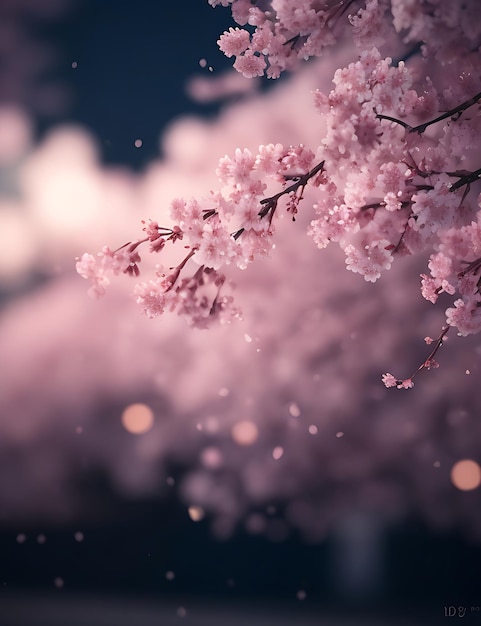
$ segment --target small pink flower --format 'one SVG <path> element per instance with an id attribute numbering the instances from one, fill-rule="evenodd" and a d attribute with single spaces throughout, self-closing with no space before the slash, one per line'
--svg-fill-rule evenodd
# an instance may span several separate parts
<path id="1" fill-rule="evenodd" d="M 263 76 L 267 64 L 263 56 L 256 56 L 253 52 L 248 50 L 245 54 L 238 56 L 233 67 L 247 78 L 253 78 L 257 76 Z"/>
<path id="2" fill-rule="evenodd" d="M 446 318 L 448 325 L 456 327 L 459 335 L 464 336 L 477 333 L 481 331 L 481 316 L 480 297 L 478 294 L 466 300 L 458 299 L 454 302 L 454 307 L 446 309 Z"/>
<path id="3" fill-rule="evenodd" d="M 250 44 L 250 35 L 247 30 L 237 28 L 230 28 L 229 31 L 225 31 L 218 41 L 219 48 L 227 57 L 238 56 L 247 50 Z"/>
<path id="4" fill-rule="evenodd" d="M 393 387 L 397 386 L 398 382 L 398 381 L 393 375 L 389 373 L 385 373 L 382 377 L 382 381 L 386 387 L 387 388 Z"/>
<path id="5" fill-rule="evenodd" d="M 76 270 L 79 275 L 86 279 L 92 279 L 96 274 L 98 270 L 97 262 L 94 256 L 88 253 L 84 253 L 80 259 L 76 263 Z"/>
<path id="6" fill-rule="evenodd" d="M 393 258 L 390 248 L 390 243 L 384 239 L 380 241 L 374 241 L 358 247 L 350 244 L 345 247 L 346 261 L 346 265 L 349 270 L 362 275 L 366 281 L 375 282 L 381 275 L 381 271 L 390 269 Z"/>
<path id="7" fill-rule="evenodd" d="M 422 273 L 421 278 L 421 293 L 424 298 L 434 304 L 437 300 L 439 295 L 438 286 L 435 280 L 431 277 Z"/>

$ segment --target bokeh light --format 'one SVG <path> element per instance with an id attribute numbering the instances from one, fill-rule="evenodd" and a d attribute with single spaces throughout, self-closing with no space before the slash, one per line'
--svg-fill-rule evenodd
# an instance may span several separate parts
<path id="1" fill-rule="evenodd" d="M 242 421 L 235 424 L 232 429 L 232 437 L 236 443 L 242 446 L 246 446 L 251 445 L 257 440 L 258 436 L 258 427 L 254 422 L 245 420 L 247 421 Z"/>
<path id="2" fill-rule="evenodd" d="M 276 446 L 278 447 L 275 447 L 272 453 L 273 458 L 276 460 L 280 459 L 283 455 L 284 453 L 284 449 L 280 446 Z"/>
<path id="3" fill-rule="evenodd" d="M 147 405 L 140 403 L 136 403 L 128 406 L 123 411 L 121 419 L 122 424 L 127 431 L 133 434 L 142 434 L 147 432 L 152 428 L 154 421 L 154 415 L 152 409 Z"/>
<path id="4" fill-rule="evenodd" d="M 201 451 L 201 456 L 200 456 L 202 464 L 207 468 L 214 469 L 218 468 L 222 465 L 223 457 L 221 452 L 218 447 L 210 446 Z"/>
<path id="5" fill-rule="evenodd" d="M 470 459 L 463 459 L 454 464 L 451 470 L 451 481 L 455 487 L 462 491 L 470 491 L 479 487 L 481 483 L 481 468 L 478 463 Z"/>
<path id="6" fill-rule="evenodd" d="M 204 510 L 200 507 L 196 506 L 190 506 L 188 509 L 188 514 L 191 520 L 195 522 L 201 521 L 204 518 L 205 514 Z"/>

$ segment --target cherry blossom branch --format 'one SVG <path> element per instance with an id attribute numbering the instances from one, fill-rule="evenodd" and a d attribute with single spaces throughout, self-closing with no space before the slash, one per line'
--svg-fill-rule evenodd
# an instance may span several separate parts
<path id="1" fill-rule="evenodd" d="M 457 114 L 460 115 L 465 110 L 469 108 L 474 105 L 481 100 L 481 92 L 480 92 L 469 100 L 446 112 L 443 114 L 432 120 L 424 123 L 412 128 L 409 132 L 415 132 L 422 133 L 431 125 L 448 118 L 452 117 Z"/>
<path id="2" fill-rule="evenodd" d="M 348 0 L 347 3 L 343 0 L 342 0 L 331 8 L 331 13 L 326 21 L 327 26 L 331 28 L 337 24 L 337 22 L 355 1 L 356 0 Z"/>
<path id="3" fill-rule="evenodd" d="M 391 116 L 377 113 L 376 115 L 377 119 L 389 121 L 397 124 L 401 126 L 406 130 L 411 133 L 413 127 L 410 126 L 410 125 L 403 121 Z"/>
<path id="4" fill-rule="evenodd" d="M 481 92 L 480 92 L 469 100 L 446 112 L 433 119 L 413 127 L 405 122 L 389 115 L 381 114 L 376 114 L 376 117 L 381 120 L 387 120 L 402 126 L 408 133 L 417 133 L 422 134 L 429 126 L 445 119 L 454 117 L 456 115 L 460 116 L 462 112 L 479 102 L 481 99 Z"/>
<path id="5" fill-rule="evenodd" d="M 466 274 L 471 273 L 476 274 L 479 269 L 480 271 L 481 267 L 481 257 L 474 261 L 469 263 L 465 269 L 458 273 L 458 277 L 461 278 L 465 276 Z"/>
<path id="6" fill-rule="evenodd" d="M 146 230 L 148 237 L 125 245 L 114 253 L 106 249 L 96 258 L 86 254 L 78 264 L 81 276 L 92 279 L 95 295 L 102 295 L 108 282 L 107 273 L 124 272 L 138 276 L 139 246 L 149 240 L 151 253 L 161 250 L 167 241 L 186 236 L 188 252 L 170 276 L 158 267 L 155 279 L 136 285 L 138 301 L 150 317 L 168 310 L 183 314 L 192 322 L 206 325 L 219 309 L 226 320 L 227 298 L 214 293 L 213 284 L 219 287 L 224 278 L 217 270 L 232 262 L 242 269 L 272 248 L 273 219 L 283 195 L 286 209 L 294 221 L 307 184 L 319 188 L 313 207 L 316 219 L 311 220 L 308 231 L 319 249 L 338 242 L 345 255 L 347 269 L 362 275 L 365 281 L 374 282 L 393 265 L 395 251 L 405 254 L 429 254 L 429 274 L 422 274 L 421 294 L 433 304 L 441 293 L 459 294 L 451 308 L 446 309 L 446 324 L 426 361 L 404 382 L 387 373 L 383 378 L 385 385 L 409 388 L 419 371 L 437 366 L 434 358 L 451 326 L 462 336 L 481 332 L 480 246 L 481 236 L 481 214 L 471 189 L 481 178 L 481 168 L 469 172 L 462 167 L 476 156 L 479 143 L 479 116 L 463 113 L 481 102 L 481 84 L 472 89 L 473 97 L 441 114 L 441 85 L 426 78 L 422 93 L 412 87 L 416 80 L 410 67 L 383 56 L 371 42 L 368 47 L 363 43 L 359 60 L 333 73 L 334 89 L 327 95 L 316 89 L 314 103 L 327 126 L 314 152 L 301 144 L 287 148 L 280 144 L 261 145 L 257 154 L 237 148 L 234 156 L 221 157 L 216 173 L 223 185 L 208 198 L 172 201 L 171 218 L 176 225 L 171 231 L 152 223 Z M 318 41 L 311 30 L 326 31 L 356 0 L 333 0 L 322 8 L 313 0 L 302 0 L 305 11 L 267 12 L 261 9 L 271 3 L 238 2 L 238 24 L 255 26 L 255 33 L 242 29 L 232 29 L 221 37 L 220 48 L 229 56 L 236 56 L 235 68 L 250 77 L 267 73 L 272 79 L 286 69 L 293 69 L 300 57 L 318 56 L 329 40 Z M 375 0 L 367 0 L 365 7 L 349 18 L 359 43 L 380 31 L 387 7 Z M 437 113 L 429 120 L 414 126 L 404 121 L 405 110 Z M 283 181 L 279 192 L 264 198 L 267 180 Z M 193 277 L 179 277 L 192 257 L 199 268 Z M 456 72 L 452 93 L 464 93 L 465 85 Z M 421 134 L 440 121 L 439 131 L 427 140 Z M 475 85 L 475 68 L 467 57 L 467 72 Z M 212 4 L 234 4 L 228 0 L 212 0 Z M 315 152 L 324 155 L 316 165 Z M 375 110 L 387 111 L 392 115 L 378 114 Z M 442 42 L 435 40 L 433 45 L 436 50 Z"/>
<path id="7" fill-rule="evenodd" d="M 168 278 L 168 282 L 170 282 L 170 286 L 165 290 L 166 293 L 171 290 L 174 286 L 179 277 L 181 272 L 190 259 L 196 254 L 197 248 L 193 248 L 186 256 L 176 267 L 171 269 L 175 269 L 174 273 Z"/>
<path id="8" fill-rule="evenodd" d="M 257 2 L 246 0 L 241 0 L 242 7 L 240 11 L 232 7 L 232 14 L 235 22 L 243 27 L 247 25 L 254 27 L 254 31 L 245 28 L 231 28 L 223 33 L 217 42 L 221 51 L 228 57 L 235 57 L 234 68 L 248 78 L 265 75 L 269 78 L 277 79 L 283 71 L 294 69 L 299 63 L 315 56 L 321 56 L 324 49 L 335 44 L 341 34 L 343 29 L 337 27 L 352 5 L 356 4 L 358 0 L 329 0 L 323 3 L 312 0 L 306 0 L 302 3 L 291 3 L 292 7 L 274 6 L 272 2 Z M 369 11 L 362 9 L 358 11 L 354 10 L 355 15 L 347 14 L 346 27 L 353 25 L 353 21 L 361 22 L 360 14 L 366 13 L 375 20 L 376 9 L 372 6 Z M 220 3 L 224 6 L 231 4 L 230 0 L 208 0 L 214 6 Z M 237 1 L 233 0 L 232 5 Z"/>
<path id="9" fill-rule="evenodd" d="M 429 337 L 425 337 L 425 341 L 428 345 L 434 342 L 434 347 L 426 359 L 409 378 L 403 380 L 397 379 L 391 374 L 387 373 L 382 376 L 382 381 L 387 388 L 392 387 L 396 387 L 399 389 L 408 389 L 414 386 L 413 378 L 424 369 L 432 369 L 440 366 L 434 358 L 439 349 L 442 347 L 445 338 L 451 327 L 446 325 L 442 329 L 440 334 L 436 340 L 433 340 Z"/>
<path id="10" fill-rule="evenodd" d="M 481 178 L 481 168 L 469 173 L 461 175 L 460 179 L 450 187 L 451 191 L 455 191 L 465 185 L 469 187 L 471 183 L 475 182 Z M 460 174 L 453 174 L 454 176 L 458 176 Z"/>
<path id="11" fill-rule="evenodd" d="M 301 190 L 300 194 L 297 198 L 296 207 L 301 198 L 302 200 L 304 190 L 309 180 L 323 170 L 325 161 L 324 160 L 319 163 L 307 173 L 298 177 L 296 181 L 288 187 L 274 195 L 268 198 L 262 199 L 260 203 L 263 207 L 258 214 L 260 218 L 263 218 L 269 214 L 269 222 L 272 222 L 272 219 L 277 208 L 278 201 L 282 196 L 290 194 L 296 194 L 299 189 Z M 295 208 L 293 207 L 291 209 L 295 214 Z M 293 214 L 293 221 L 295 218 Z"/>
<path id="12" fill-rule="evenodd" d="M 440 175 L 443 173 L 450 177 L 458 178 L 458 180 L 448 188 L 453 192 L 466 185 L 467 187 L 463 195 L 461 202 L 463 202 L 466 196 L 469 192 L 471 183 L 475 182 L 481 178 L 481 167 L 474 171 L 460 170 L 462 171 L 448 171 L 442 172 L 433 170 L 427 171 L 422 171 L 415 162 L 411 154 L 410 155 L 412 162 L 411 166 L 407 163 L 408 167 L 414 169 L 417 175 L 423 178 L 427 178 L 433 175 Z M 434 189 L 434 185 L 416 185 L 416 191 L 425 190 L 430 190 Z"/>
<path id="13" fill-rule="evenodd" d="M 230 235 L 225 230 L 222 214 L 217 208 L 202 209 L 196 201 L 192 201 L 189 209 L 183 200 L 172 203 L 177 205 L 176 218 L 180 224 L 169 228 L 159 226 L 157 222 L 151 220 L 144 227 L 147 236 L 142 239 L 126 243 L 113 252 L 107 246 L 95 257 L 87 253 L 77 260 L 77 272 L 84 278 L 91 280 L 90 296 L 101 297 L 109 283 L 108 274 L 125 273 L 139 277 L 141 258 L 137 248 L 150 241 L 150 252 L 160 252 L 168 241 L 174 243 L 186 235 L 190 237 L 189 230 L 196 221 L 201 221 L 195 226 L 196 236 L 186 248 L 190 248 L 189 252 L 168 276 L 158 267 L 155 279 L 137 284 L 134 291 L 147 316 L 155 317 L 168 309 L 186 317 L 192 325 L 205 328 L 213 316 L 225 321 L 240 315 L 238 309 L 232 305 L 232 297 L 220 295 L 220 287 L 225 283 L 225 277 L 215 269 L 228 260 L 228 256 L 242 254 L 241 250 L 224 251 L 226 258 L 221 258 L 214 252 L 218 246 L 227 244 L 226 238 L 236 241 L 247 230 L 256 237 L 262 237 L 262 232 L 246 224 Z M 285 180 L 295 181 L 273 196 L 260 201 L 262 209 L 256 213 L 259 221 L 268 214 L 271 223 L 279 199 L 285 195 L 292 196 L 287 210 L 295 214 L 297 205 L 302 198 L 305 187 L 312 178 L 322 171 L 324 164 L 323 160 L 305 174 L 292 176 L 284 175 Z M 179 277 L 187 264 L 196 254 L 200 266 L 193 276 L 185 278 L 178 285 Z M 254 257 L 251 239 L 247 239 L 247 246 L 243 256 L 249 261 Z M 208 284 L 215 284 L 217 292 L 211 300 Z M 262 246 L 258 246 L 255 253 L 262 253 Z M 204 228 L 201 222 L 210 222 Z M 245 261 L 241 258 L 241 266 Z"/>

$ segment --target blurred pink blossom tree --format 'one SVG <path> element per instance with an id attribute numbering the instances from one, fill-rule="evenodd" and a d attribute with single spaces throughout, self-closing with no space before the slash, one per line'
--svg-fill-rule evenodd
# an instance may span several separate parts
<path id="1" fill-rule="evenodd" d="M 2 519 L 70 519 L 104 512 L 94 493 L 78 488 L 93 470 L 106 471 L 113 487 L 130 498 L 177 489 L 193 520 L 206 516 L 217 536 L 227 537 L 239 526 L 279 541 L 295 528 L 310 540 L 321 540 L 343 519 L 364 511 L 388 522 L 418 514 L 436 528 L 458 527 L 480 540 L 480 447 L 479 350 L 463 351 L 462 342 L 451 342 L 450 365 L 393 404 L 390 392 L 378 384 L 379 374 L 391 361 L 401 369 L 423 356 L 417 338 L 442 325 L 443 311 L 425 305 L 414 285 L 434 246 L 446 245 L 442 228 L 423 239 L 427 226 L 418 230 L 414 196 L 435 197 L 442 167 L 432 161 L 439 152 L 447 162 L 469 159 L 462 167 L 476 172 L 474 134 L 455 145 L 453 130 L 474 124 L 478 106 L 461 89 L 476 77 L 474 44 L 455 35 L 469 15 L 444 3 L 431 13 L 413 2 L 408 16 L 398 12 L 399 37 L 384 13 L 390 41 L 359 53 L 353 50 L 346 11 L 335 15 L 340 42 L 267 91 L 228 105 L 216 119 L 179 118 L 162 139 L 164 158 L 156 160 L 141 175 L 100 165 L 94 140 L 82 129 L 55 129 L 37 147 L 28 144 L 28 120 L 0 114 L 0 136 L 8 127 L 17 139 L 5 143 L 3 157 L 15 173 L 17 196 L 0 199 L 3 241 L 0 252 L 0 283 L 17 284 L 39 269 L 49 279 L 10 299 L 0 311 L 0 362 L 5 363 L 0 398 L 0 505 Z M 81 262 L 94 279 L 94 291 L 101 292 L 114 272 L 137 274 L 141 247 L 153 249 L 140 261 L 145 278 L 134 291 L 150 315 L 173 306 L 195 326 L 207 326 L 213 318 L 228 319 L 242 309 L 244 319 L 229 325 L 213 324 L 207 333 L 194 328 L 186 333 L 184 320 L 168 314 L 155 321 L 132 315 L 131 282 L 118 279 L 101 307 L 86 297 L 70 260 L 86 246 L 99 247 L 106 241 L 123 243 L 143 218 L 144 240 Z M 409 56 L 421 36 L 409 33 L 420 25 L 442 31 L 440 50 Z M 396 260 L 386 280 L 364 282 L 344 270 L 342 256 L 372 279 L 391 256 Z M 455 197 L 475 212 L 476 181 L 472 180 L 441 197 Z M 448 99 L 450 115 L 418 132 L 380 116 L 388 116 L 414 127 L 443 116 L 441 98 Z M 370 91 L 395 100 L 392 111 L 372 112 Z M 469 76 L 460 81 L 444 47 L 456 49 Z M 367 92 L 350 98 L 348 86 L 354 75 L 367 80 Z M 422 107 L 395 118 L 401 102 L 411 97 Z M 386 45 L 406 59 L 406 65 L 383 62 Z M 345 83 L 338 72 L 334 91 L 327 95 L 334 69 L 347 66 Z M 321 251 L 307 237 L 320 244 L 338 235 L 338 244 Z M 124 415 L 141 403 L 145 422 Z M 447 181 L 466 181 L 467 174 L 454 168 Z M 174 200 L 168 220 L 168 201 L 180 192 L 197 200 Z M 227 289 L 230 279 L 237 284 L 235 306 Z M 410 75 L 419 96 L 402 87 Z M 421 88 L 428 67 L 434 87 Z M 394 248 L 374 246 L 381 234 Z M 388 193 L 402 190 L 401 208 Z M 381 135 L 369 135 L 363 115 Z M 279 13 L 294 3 L 271 3 Z M 377 83 L 382 75 L 391 81 L 390 90 Z M 429 347 L 436 350 L 444 336 Z M 465 275 L 477 276 L 474 266 Z"/>
<path id="2" fill-rule="evenodd" d="M 229 57 L 235 57 L 234 68 L 248 78 L 265 75 L 276 79 L 285 70 L 293 71 L 310 58 L 323 55 L 327 47 L 348 45 L 352 61 L 334 72 L 332 91 L 314 90 L 312 103 L 319 115 L 308 144 L 266 143 L 254 151 L 240 148 L 220 159 L 216 172 L 220 183 L 207 197 L 173 200 L 170 207 L 171 225 L 152 220 L 144 224 L 144 236 L 114 250 L 105 246 L 98 255 L 85 254 L 77 261 L 77 273 L 92 281 L 91 296 L 103 296 L 113 274 L 140 275 L 141 247 L 148 244 L 148 252 L 156 255 L 172 243 L 180 254 L 175 267 L 158 264 L 153 278 L 138 281 L 133 292 L 149 318 L 174 310 L 193 326 L 208 327 L 214 319 L 225 323 L 241 315 L 226 287 L 225 266 L 232 264 L 242 269 L 272 250 L 282 208 L 295 221 L 298 211 L 312 211 L 307 231 L 320 249 L 335 241 L 344 252 L 346 268 L 370 282 L 377 281 L 399 256 L 430 254 L 426 272 L 421 275 L 421 295 L 434 304 L 443 292 L 455 298 L 446 311 L 445 325 L 436 340 L 425 339 L 435 347 L 413 376 L 401 381 L 389 373 L 382 376 L 386 387 L 411 388 L 414 376 L 422 369 L 436 367 L 435 355 L 451 326 L 463 337 L 481 331 L 481 235 L 479 179 L 481 175 L 479 153 L 481 84 L 480 59 L 481 22 L 476 19 L 477 3 L 473 0 L 464 3 L 387 0 L 301 1 L 208 0 L 211 5 L 231 6 L 234 20 L 240 27 L 231 28 L 218 39 L 221 50 Z M 305 198 L 308 187 L 315 193 Z"/>

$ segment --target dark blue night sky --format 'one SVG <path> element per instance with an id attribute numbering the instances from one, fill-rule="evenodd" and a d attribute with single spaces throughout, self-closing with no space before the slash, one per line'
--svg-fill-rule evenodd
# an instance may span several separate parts
<path id="1" fill-rule="evenodd" d="M 216 72 L 226 68 L 232 64 L 219 51 L 216 42 L 220 34 L 233 23 L 228 9 L 214 9 L 202 0 L 189 0 L 182 2 L 164 2 L 149 0 L 84 0 L 67 23 L 63 22 L 53 33 L 63 51 L 59 70 L 71 88 L 72 102 L 63 120 L 77 122 L 91 129 L 102 145 L 105 162 L 129 164 L 137 169 L 159 154 L 158 138 L 165 125 L 174 117 L 194 111 L 203 115 L 215 113 L 215 105 L 200 106 L 190 100 L 184 90 L 187 77 L 209 71 L 199 66 L 200 59 L 205 58 Z M 143 144 L 140 150 L 134 147 L 135 138 L 142 138 Z M 49 124 L 60 120 L 49 120 Z"/>

